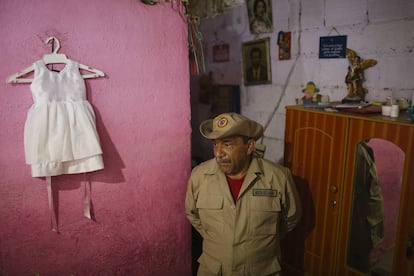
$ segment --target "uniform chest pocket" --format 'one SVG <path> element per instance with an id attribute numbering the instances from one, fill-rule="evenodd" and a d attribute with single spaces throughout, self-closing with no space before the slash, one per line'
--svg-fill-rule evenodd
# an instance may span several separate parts
<path id="1" fill-rule="evenodd" d="M 209 231 L 221 233 L 223 228 L 223 204 L 224 200 L 222 196 L 208 195 L 200 195 L 196 204 L 196 208 L 198 209 L 200 218 L 201 219 L 202 227 L 207 231 Z"/>
<path id="2" fill-rule="evenodd" d="M 277 232 L 279 217 L 281 210 L 280 199 L 279 197 L 259 196 L 252 196 L 250 203 L 250 234 L 254 236 L 257 235 L 276 234 Z"/>

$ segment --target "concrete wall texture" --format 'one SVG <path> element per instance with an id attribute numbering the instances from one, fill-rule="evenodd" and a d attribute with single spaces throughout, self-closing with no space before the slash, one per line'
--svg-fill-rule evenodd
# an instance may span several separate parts
<path id="1" fill-rule="evenodd" d="M 190 155 L 190 104 L 187 34 L 187 26 L 182 6 L 169 4 L 150 6 L 134 0 L 92 0 L 88 1 L 42 0 L 1 0 L 0 5 L 0 61 L 0 126 L 0 275 L 6 276 L 41 275 L 191 275 L 191 228 L 184 215 L 184 198 L 187 179 L 191 168 Z M 5 80 L 10 75 L 29 66 L 51 50 L 51 46 L 43 43 L 48 36 L 56 36 L 61 42 L 60 53 L 64 53 L 70 58 L 101 70 L 107 75 L 103 78 L 86 80 L 88 98 L 97 115 L 97 127 L 103 150 L 105 169 L 85 175 L 69 175 L 53 177 L 52 181 L 58 213 L 60 233 L 51 232 L 48 203 L 45 178 L 32 178 L 24 159 L 23 132 L 26 114 L 33 101 L 28 84 L 6 84 Z M 92 194 L 96 222 L 84 218 L 82 212 L 83 182 L 86 178 L 91 180 Z"/>
<path id="2" fill-rule="evenodd" d="M 364 87 L 368 88 L 367 101 L 385 101 L 387 96 L 411 98 L 414 90 L 413 70 L 414 66 L 414 1 L 410 0 L 389 1 L 385 0 L 351 0 L 347 1 L 335 0 L 272 0 L 272 6 L 274 33 L 255 35 L 250 33 L 246 6 L 242 5 L 224 14 L 203 20 L 200 27 L 203 34 L 203 40 L 206 59 L 206 72 L 212 72 L 213 82 L 217 84 L 241 84 L 241 113 L 253 118 L 266 126 L 265 137 L 261 142 L 267 146 L 265 157 L 278 163 L 283 157 L 285 106 L 295 104 L 295 98 L 303 97 L 302 90 L 308 81 L 313 81 L 320 89 L 320 94 L 329 96 L 331 101 L 338 101 L 344 98 L 347 93 L 344 81 L 349 63 L 346 59 L 319 59 L 319 38 L 324 36 L 347 35 L 347 47 L 354 50 L 364 59 L 376 59 L 379 64 L 366 70 Z M 270 36 L 272 84 L 249 86 L 243 86 L 241 43 Z M 277 35 L 279 31 L 292 32 L 292 59 L 279 61 L 278 54 Z M 212 46 L 227 42 L 230 46 L 230 62 L 213 63 Z M 202 104 L 194 102 L 195 110 L 208 111 Z M 196 115 L 201 118 L 206 117 L 205 113 Z"/>

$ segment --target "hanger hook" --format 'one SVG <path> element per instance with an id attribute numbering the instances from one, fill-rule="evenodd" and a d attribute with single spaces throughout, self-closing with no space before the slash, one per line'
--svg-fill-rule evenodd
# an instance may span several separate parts
<path id="1" fill-rule="evenodd" d="M 54 47 L 53 53 L 55 54 L 59 51 L 60 47 L 60 43 L 58 39 L 56 37 L 52 36 L 50 37 L 49 37 L 45 40 L 45 44 L 49 44 L 50 42 L 55 43 L 56 43 L 56 47 Z"/>

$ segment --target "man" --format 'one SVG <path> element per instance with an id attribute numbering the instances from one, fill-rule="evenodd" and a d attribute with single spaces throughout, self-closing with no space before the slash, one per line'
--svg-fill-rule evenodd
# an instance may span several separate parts
<path id="1" fill-rule="evenodd" d="M 201 122 L 200 131 L 204 137 L 213 140 L 214 158 L 203 163 L 194 168 L 188 183 L 185 205 L 187 217 L 193 226 L 201 235 L 203 239 L 203 251 L 199 261 L 198 276 L 215 275 L 249 275 L 253 276 L 280 275 L 280 239 L 297 224 L 301 214 L 298 195 L 289 170 L 284 167 L 254 156 L 255 143 L 263 134 L 263 128 L 260 124 L 241 115 L 234 113 L 224 113 L 214 118 Z"/>
<path id="2" fill-rule="evenodd" d="M 261 82 L 265 81 L 268 79 L 267 74 L 268 74 L 267 69 L 267 67 L 262 64 L 262 53 L 261 49 L 257 47 L 253 47 L 250 51 L 250 55 L 251 67 L 249 67 L 246 71 L 246 79 L 248 83 Z"/>

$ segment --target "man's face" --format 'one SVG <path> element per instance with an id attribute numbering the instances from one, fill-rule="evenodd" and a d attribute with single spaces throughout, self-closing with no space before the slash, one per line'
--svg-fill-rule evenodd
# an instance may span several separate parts
<path id="1" fill-rule="evenodd" d="M 253 51 L 251 54 L 251 61 L 252 65 L 257 66 L 261 63 L 261 53 L 258 51 Z"/>
<path id="2" fill-rule="evenodd" d="M 255 146 L 255 142 L 254 139 L 249 139 L 246 143 L 242 136 L 233 136 L 228 138 L 216 139 L 213 141 L 214 145 L 214 155 L 219 166 L 222 172 L 229 176 L 237 178 L 242 177 L 246 172 L 249 166 L 251 158 L 250 158 Z"/>

